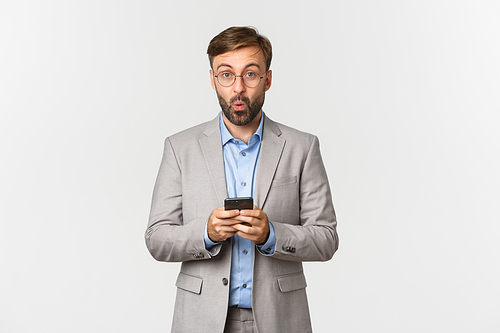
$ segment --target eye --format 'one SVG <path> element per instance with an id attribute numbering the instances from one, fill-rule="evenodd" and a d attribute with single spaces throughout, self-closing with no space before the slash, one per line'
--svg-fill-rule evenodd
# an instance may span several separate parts
<path id="1" fill-rule="evenodd" d="M 260 76 L 255 72 L 247 72 L 245 75 L 245 77 L 251 78 L 252 79 Z"/>
<path id="2" fill-rule="evenodd" d="M 229 72 L 223 72 L 218 75 L 225 79 L 231 78 L 234 74 L 233 74 Z"/>

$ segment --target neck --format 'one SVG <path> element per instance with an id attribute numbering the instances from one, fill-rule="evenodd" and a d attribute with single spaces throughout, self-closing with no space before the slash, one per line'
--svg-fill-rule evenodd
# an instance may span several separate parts
<path id="1" fill-rule="evenodd" d="M 250 138 L 257 130 L 260 124 L 261 119 L 262 115 L 262 111 L 260 111 L 258 115 L 249 123 L 245 125 L 241 126 L 233 124 L 226 118 L 223 113 L 223 120 L 226 127 L 232 136 L 236 139 L 241 140 L 247 144 Z"/>

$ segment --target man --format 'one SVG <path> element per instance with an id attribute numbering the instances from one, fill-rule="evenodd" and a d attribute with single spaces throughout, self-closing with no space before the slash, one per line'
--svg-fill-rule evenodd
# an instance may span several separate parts
<path id="1" fill-rule="evenodd" d="M 211 84 L 217 95 L 222 111 L 215 119 L 166 138 L 163 157 L 154 190 L 150 218 L 146 234 L 147 247 L 156 260 L 183 263 L 176 283 L 177 295 L 171 332 L 234 332 L 297 333 L 312 332 L 305 289 L 306 283 L 302 266 L 302 261 L 325 261 L 330 259 L 338 247 L 335 215 L 326 173 L 322 162 L 317 137 L 271 121 L 262 111 L 265 93 L 271 87 L 272 73 L 270 69 L 272 50 L 269 40 L 249 27 L 233 27 L 225 30 L 211 40 L 208 49 Z M 255 206 L 248 210 L 225 210 L 221 205 L 226 197 L 253 197 Z"/>

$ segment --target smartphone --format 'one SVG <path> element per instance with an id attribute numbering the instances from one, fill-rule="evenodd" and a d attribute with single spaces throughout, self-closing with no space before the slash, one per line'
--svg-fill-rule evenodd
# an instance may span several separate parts
<path id="1" fill-rule="evenodd" d="M 253 208 L 253 198 L 251 197 L 240 197 L 238 198 L 226 198 L 224 202 L 225 211 L 226 210 L 235 210 L 233 209 L 244 210 L 242 209 L 252 210 Z"/>

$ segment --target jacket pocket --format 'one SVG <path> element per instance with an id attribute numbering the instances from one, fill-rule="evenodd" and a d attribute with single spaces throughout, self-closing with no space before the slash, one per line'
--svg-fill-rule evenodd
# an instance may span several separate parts
<path id="1" fill-rule="evenodd" d="M 295 274 L 278 277 L 277 282 L 278 280 L 278 285 L 281 292 L 288 292 L 305 288 L 307 287 L 306 281 L 303 272 L 300 272 Z"/>
<path id="2" fill-rule="evenodd" d="M 200 294 L 203 280 L 201 277 L 198 277 L 185 274 L 181 272 L 179 274 L 175 285 L 179 288 L 196 294 Z"/>
<path id="3" fill-rule="evenodd" d="M 297 183 L 297 176 L 290 176 L 292 177 L 278 178 L 274 179 L 272 182 L 272 187 L 276 186 L 280 186 Z"/>

